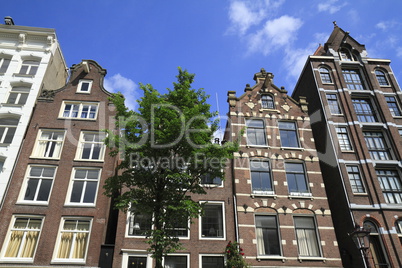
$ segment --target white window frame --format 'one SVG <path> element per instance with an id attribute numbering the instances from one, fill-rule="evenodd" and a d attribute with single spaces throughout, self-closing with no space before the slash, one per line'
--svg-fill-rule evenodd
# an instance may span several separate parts
<path id="1" fill-rule="evenodd" d="M 103 162 L 104 160 L 104 155 L 106 150 L 106 146 L 102 140 L 100 138 L 99 141 L 85 141 L 84 139 L 85 135 L 97 135 L 95 134 L 104 135 L 105 139 L 107 137 L 106 133 L 104 132 L 85 131 L 81 131 L 78 145 L 75 158 L 74 160 L 79 161 Z M 89 158 L 87 159 L 82 157 L 85 148 L 85 144 L 89 144 L 91 146 Z M 99 159 L 92 159 L 94 148 L 98 145 L 102 145 L 99 152 Z"/>
<path id="2" fill-rule="evenodd" d="M 127 268 L 129 263 L 129 257 L 142 257 L 147 259 L 147 261 L 146 268 L 152 268 L 153 266 L 153 258 L 151 258 L 151 254 L 147 254 L 147 251 L 145 250 L 136 250 L 122 249 L 122 256 L 123 254 L 122 261 L 122 268 Z"/>
<path id="3" fill-rule="evenodd" d="M 31 156 L 31 158 L 54 159 L 60 159 L 64 143 L 66 132 L 65 130 L 57 129 L 39 129 L 33 150 Z M 56 133 L 63 134 L 61 140 L 52 138 L 54 133 Z M 41 136 L 45 133 L 52 133 L 50 137 L 46 138 Z M 53 152 L 53 155 L 49 158 L 50 152 Z M 59 149 L 58 153 L 57 151 L 57 146 Z"/>
<path id="4" fill-rule="evenodd" d="M 35 76 L 39 68 L 40 63 L 40 59 L 25 59 L 21 64 L 20 71 L 19 69 L 18 75 L 29 76 Z M 25 67 L 26 65 L 26 69 L 24 73 L 21 73 L 23 68 Z"/>
<path id="5" fill-rule="evenodd" d="M 338 141 L 339 147 L 342 152 L 349 152 L 354 151 L 354 149 L 350 136 L 348 127 L 343 125 L 335 125 L 335 131 Z M 346 143 L 340 143 L 341 139 L 343 141 L 347 141 L 347 144 Z M 345 132 L 340 132 L 341 130 L 343 131 L 343 129 L 347 131 Z M 349 145 L 347 146 L 351 148 L 347 148 L 343 145 Z M 345 139 L 346 138 L 348 139 Z"/>
<path id="6" fill-rule="evenodd" d="M 169 268 L 171 266 L 166 266 L 165 262 L 166 260 L 166 258 L 173 257 L 185 257 L 186 259 L 187 268 L 190 268 L 190 254 L 176 253 L 178 254 L 173 253 L 175 254 L 169 254 L 163 258 L 163 267 Z"/>
<path id="7" fill-rule="evenodd" d="M 51 196 L 55 178 L 57 173 L 57 166 L 47 165 L 33 164 L 28 166 L 24 179 L 23 185 L 22 185 L 18 200 L 18 204 L 27 204 L 44 205 L 48 205 Z M 48 199 L 45 201 L 39 201 L 37 200 L 38 194 L 43 182 L 43 180 L 51 180 L 51 185 L 49 190 Z M 42 173 L 41 176 L 31 176 L 30 174 L 31 170 L 36 167 L 43 168 L 54 168 L 54 172 L 53 177 L 44 177 Z M 35 191 L 34 200 L 25 200 L 25 196 L 27 191 L 28 191 L 29 181 L 31 179 L 37 179 L 38 181 L 37 187 L 36 187 Z"/>
<path id="8" fill-rule="evenodd" d="M 134 221 L 135 217 L 135 211 L 128 210 L 126 214 L 127 218 L 126 227 L 125 237 L 128 238 L 144 238 L 147 236 L 145 235 L 130 234 L 130 224 L 133 224 L 134 227 L 135 223 Z M 151 223 L 151 228 L 152 230 L 153 226 Z"/>
<path id="9" fill-rule="evenodd" d="M 79 83 L 77 89 L 77 93 L 79 93 L 90 94 L 91 92 L 92 85 L 93 81 L 91 80 L 82 79 L 78 81 L 80 82 Z M 82 90 L 82 86 L 84 83 L 88 83 L 88 90 Z"/>
<path id="10" fill-rule="evenodd" d="M 203 216 L 201 214 L 199 217 L 199 239 L 202 240 L 226 240 L 226 223 L 225 206 L 225 202 L 223 201 L 201 201 L 201 203 L 208 203 L 205 205 L 211 205 L 218 206 L 218 204 L 221 208 L 222 218 L 222 230 L 223 234 L 222 237 L 215 237 L 211 236 L 206 237 L 202 235 L 202 226 L 203 228 L 202 220 Z"/>
<path id="11" fill-rule="evenodd" d="M 19 120 L 21 118 L 13 117 L 4 117 L 6 118 L 1 118 L 0 120 L 3 119 L 13 119 L 17 120 L 17 124 L 16 125 L 6 124 L 1 125 L 0 123 L 0 128 L 4 128 L 3 136 L 2 134 L 0 137 L 0 144 L 11 144 L 13 139 L 14 139 L 16 132 L 17 126 L 18 128 Z M 10 130 L 10 129 L 14 129 L 14 132 L 12 137 L 10 143 L 4 143 L 5 140 L 7 135 Z"/>
<path id="12" fill-rule="evenodd" d="M 225 267 L 226 262 L 226 258 L 224 254 L 199 254 L 199 268 L 202 268 L 203 266 L 203 257 L 217 257 L 222 258 L 224 263 L 223 262 L 224 266 L 222 267 Z"/>
<path id="13" fill-rule="evenodd" d="M 203 174 L 205 175 L 201 176 L 200 183 L 201 186 L 206 187 L 212 188 L 214 187 L 218 187 L 222 188 L 223 186 L 223 179 L 216 177 L 212 179 L 212 181 L 219 180 L 220 180 L 220 181 L 219 185 L 218 183 L 202 183 L 203 176 L 211 176 L 208 174 Z"/>
<path id="14" fill-rule="evenodd" d="M 69 101 L 63 101 L 60 111 L 59 116 L 59 118 L 69 119 L 82 120 L 96 120 L 99 110 L 99 103 L 97 102 L 89 102 Z M 90 112 L 92 107 L 96 107 L 94 118 L 90 118 L 89 115 L 92 113 Z M 84 109 L 86 106 L 90 110 L 86 111 L 87 114 L 86 117 L 82 117 L 85 112 Z M 67 105 L 71 105 L 71 109 L 67 111 L 66 112 L 66 107 Z M 76 114 L 77 112 L 77 116 L 73 116 L 74 111 Z M 78 107 L 74 110 L 73 106 Z"/>
<path id="15" fill-rule="evenodd" d="M 43 225 L 43 224 L 45 217 L 41 216 L 33 215 L 13 215 L 7 232 L 6 238 L 5 238 L 1 252 L 1 262 L 24 263 L 33 263 L 41 236 Z M 26 240 L 26 233 L 31 231 L 34 230 L 39 232 L 36 243 L 35 248 L 33 252 L 32 257 L 5 257 L 10 241 L 12 232 L 14 229 L 19 231 L 23 231 L 24 232 L 22 240 L 20 245 L 22 245 Z M 22 228 L 14 228 L 15 223 L 18 218 L 22 218 L 24 219 L 26 218 L 30 220 L 33 219 L 40 219 L 41 221 L 40 228 L 38 229 Z M 19 256 L 21 253 L 21 249 L 20 247 L 18 254 Z"/>
<path id="16" fill-rule="evenodd" d="M 88 252 L 89 244 L 90 244 L 91 234 L 93 222 L 93 218 L 87 217 L 62 217 L 60 222 L 56 243 L 54 249 L 53 255 L 52 259 L 51 264 L 56 263 L 64 263 L 85 264 Z M 62 233 L 65 232 L 73 232 L 72 244 L 70 249 L 73 249 L 76 243 L 75 238 L 77 233 L 87 233 L 88 235 L 86 244 L 86 248 L 84 250 L 84 257 L 82 258 L 68 258 L 57 258 L 58 252 L 61 245 L 61 241 Z M 68 230 L 64 231 L 63 227 L 66 220 L 81 221 L 89 221 L 89 227 L 88 231 L 81 231 L 76 229 L 74 230 Z M 70 255 L 72 254 L 73 250 L 70 250 Z"/>
<path id="17" fill-rule="evenodd" d="M 72 169 L 71 176 L 69 187 L 66 198 L 65 203 L 66 206 L 92 207 L 95 207 L 100 183 L 100 181 L 102 170 L 101 168 L 89 167 L 77 167 Z M 96 182 L 96 188 L 93 202 L 87 202 L 89 203 L 84 202 L 84 199 L 88 185 L 91 182 Z M 98 175 L 96 179 L 91 179 L 87 178 L 88 174 L 87 172 L 86 174 L 86 178 L 76 178 L 77 171 L 79 171 L 80 170 L 88 171 L 90 170 L 94 170 L 98 171 Z M 80 183 L 79 182 L 83 183 L 81 191 L 80 201 L 78 202 L 72 202 L 71 199 L 74 188 L 76 183 Z"/>
<path id="18" fill-rule="evenodd" d="M 3 56 L 0 58 L 0 74 L 2 74 L 6 73 L 8 69 L 11 62 L 12 56 Z M 8 60 L 8 64 L 7 62 L 6 66 L 2 66 L 5 64 L 5 60 Z M 2 69 L 3 71 L 2 73 L 1 71 Z"/>
<path id="19" fill-rule="evenodd" d="M 28 86 L 12 86 L 12 87 L 8 94 L 7 99 L 4 103 L 4 104 L 8 105 L 23 106 L 25 105 L 28 99 L 31 88 Z M 9 102 L 11 94 L 15 94 L 16 96 L 14 103 L 11 103 Z M 21 99 L 21 95 L 22 97 L 23 95 L 27 95 L 24 103 L 19 103 Z"/>

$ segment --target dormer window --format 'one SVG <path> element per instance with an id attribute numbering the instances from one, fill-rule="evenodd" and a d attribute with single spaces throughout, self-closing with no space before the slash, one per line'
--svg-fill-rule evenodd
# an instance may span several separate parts
<path id="1" fill-rule="evenodd" d="M 266 95 L 262 95 L 261 98 L 262 108 L 267 109 L 274 109 L 275 105 L 274 107 L 274 99 L 272 95 L 264 94 Z"/>
<path id="2" fill-rule="evenodd" d="M 341 48 L 339 52 L 340 56 L 342 61 L 358 61 L 358 57 L 348 49 L 346 48 Z"/>
<path id="3" fill-rule="evenodd" d="M 90 93 L 92 85 L 93 80 L 80 80 L 77 88 L 77 92 L 80 93 Z"/>

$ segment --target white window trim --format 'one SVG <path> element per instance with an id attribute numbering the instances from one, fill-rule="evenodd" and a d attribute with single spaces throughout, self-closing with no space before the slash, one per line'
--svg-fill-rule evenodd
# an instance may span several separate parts
<path id="1" fill-rule="evenodd" d="M 49 159 L 60 159 L 64 145 L 65 138 L 66 134 L 66 130 L 62 129 L 39 129 L 35 142 L 34 147 L 31 154 L 30 158 Z M 61 142 L 59 154 L 57 157 L 52 157 L 38 156 L 39 152 L 38 151 L 40 147 L 39 142 L 43 132 L 53 132 L 64 132 L 63 139 Z"/>
<path id="2" fill-rule="evenodd" d="M 92 80 L 82 79 L 78 81 L 80 82 L 79 83 L 77 89 L 77 93 L 90 94 L 91 92 L 93 82 Z M 89 83 L 88 90 L 86 91 L 82 91 L 81 88 L 83 83 Z"/>
<path id="3" fill-rule="evenodd" d="M 7 146 L 8 146 L 13 143 L 14 138 L 17 132 L 18 131 L 16 131 L 20 122 L 20 117 L 7 117 L 10 119 L 18 119 L 18 120 L 16 125 L 0 125 L 0 127 L 4 127 L 5 129 L 3 133 L 3 136 L 0 136 L 0 145 Z M 12 140 L 10 143 L 4 143 L 4 141 L 8 132 L 10 128 L 15 128 L 15 131 L 13 135 Z"/>
<path id="4" fill-rule="evenodd" d="M 128 266 L 128 263 L 129 257 L 146 257 L 147 259 L 147 263 L 146 268 L 152 268 L 153 266 L 153 258 L 151 258 L 151 254 L 147 254 L 147 251 L 145 250 L 136 250 L 122 249 L 122 266 L 120 267 L 125 268 L 129 267 Z"/>
<path id="5" fill-rule="evenodd" d="M 79 120 L 90 120 L 95 121 L 97 118 L 99 111 L 99 103 L 97 102 L 89 102 L 71 101 L 63 101 L 59 114 L 58 118 L 64 119 Z M 81 118 L 83 107 L 85 105 L 89 105 L 96 106 L 96 112 L 94 118 Z M 68 104 L 79 105 L 78 113 L 77 117 L 65 116 L 64 115 L 65 106 Z"/>
<path id="6" fill-rule="evenodd" d="M 16 76 L 20 76 L 33 77 L 38 73 L 41 62 L 41 59 L 39 58 L 24 58 L 26 59 L 22 59 L 17 73 L 15 73 Z M 37 62 L 37 64 L 26 64 L 28 67 L 26 71 L 26 73 L 22 74 L 20 73 L 22 68 L 24 65 L 24 61 L 25 63 L 26 61 L 30 61 Z M 30 71 L 33 66 L 38 68 L 37 69 L 35 73 L 36 74 L 29 74 Z"/>
<path id="7" fill-rule="evenodd" d="M 133 213 L 135 216 L 135 212 L 134 212 L 129 209 L 128 208 L 126 215 L 126 223 L 125 238 L 146 238 L 146 236 L 144 235 L 130 235 L 129 232 L 131 216 Z M 153 225 L 151 225 L 151 228 L 153 228 Z M 131 205 L 130 206 L 131 208 Z"/>
<path id="8" fill-rule="evenodd" d="M 45 218 L 44 216 L 33 215 L 23 214 L 14 214 L 11 221 L 10 222 L 7 232 L 5 240 L 4 240 L 0 255 L 2 259 L 0 259 L 2 263 L 33 263 L 41 236 L 42 232 L 43 225 Z M 5 254 L 9 243 L 10 242 L 11 230 L 12 230 L 15 223 L 16 218 L 30 218 L 41 219 L 41 225 L 35 250 L 32 258 L 22 258 L 8 257 L 4 257 Z"/>
<path id="9" fill-rule="evenodd" d="M 170 253 L 172 254 L 168 254 L 166 257 L 186 257 L 187 268 L 190 268 L 190 254 L 188 253 Z M 165 267 L 165 257 L 163 259 L 163 267 Z"/>
<path id="10" fill-rule="evenodd" d="M 20 191 L 18 199 L 17 204 L 38 205 L 48 205 L 49 201 L 50 200 L 54 184 L 54 181 L 56 177 L 58 166 L 48 165 L 34 164 L 30 164 L 32 165 L 28 165 L 28 167 L 26 170 L 23 183 Z M 50 167 L 55 168 L 55 171 L 54 176 L 52 179 L 52 184 L 49 192 L 49 196 L 47 201 L 26 200 L 24 200 L 26 189 L 27 191 L 28 182 L 28 178 L 32 167 Z"/>
<path id="11" fill-rule="evenodd" d="M 74 167 L 71 172 L 69 185 L 67 193 L 65 202 L 65 206 L 84 207 L 95 207 L 96 205 L 98 193 L 99 189 L 102 170 L 101 168 L 91 167 Z M 89 170 L 98 170 L 99 172 L 97 181 L 97 185 L 95 194 L 94 201 L 93 203 L 73 202 L 70 202 L 72 192 L 74 184 L 76 171 L 80 169 Z M 85 185 L 82 190 L 81 194 L 85 192 L 86 187 L 85 189 L 86 184 L 83 185 Z M 87 182 L 87 180 L 84 181 Z M 83 198 L 83 197 L 84 196 L 80 197 Z"/>
<path id="12" fill-rule="evenodd" d="M 199 239 L 202 240 L 226 240 L 226 221 L 225 206 L 225 202 L 223 201 L 200 201 L 200 203 L 215 204 L 220 204 L 222 209 L 222 225 L 223 237 L 203 237 L 202 234 L 202 217 L 200 214 L 199 219 Z"/>
<path id="13" fill-rule="evenodd" d="M 202 268 L 203 263 L 202 261 L 202 257 L 222 257 L 224 261 L 224 265 L 226 265 L 226 260 L 227 260 L 225 255 L 223 254 L 199 254 L 199 268 Z"/>
<path id="14" fill-rule="evenodd" d="M 100 152 L 99 159 L 83 159 L 82 156 L 84 140 L 84 134 L 88 133 L 91 134 L 105 134 L 105 137 L 107 137 L 106 133 L 105 132 L 97 131 L 81 131 L 79 141 L 77 148 L 75 157 L 74 161 L 80 161 L 99 162 L 103 162 L 106 149 L 106 144 L 105 146 L 104 142 L 99 142 L 103 145 L 102 148 Z"/>
<path id="15" fill-rule="evenodd" d="M 88 253 L 89 246 L 90 242 L 93 223 L 93 218 L 89 217 L 62 217 L 60 221 L 60 223 L 57 236 L 55 245 L 51 262 L 51 264 L 57 263 L 58 264 L 85 264 Z M 65 220 L 83 220 L 88 221 L 90 222 L 89 227 L 87 243 L 84 256 L 85 255 L 83 259 L 57 259 L 56 257 L 59 249 L 63 225 L 64 225 Z"/>
<path id="16" fill-rule="evenodd" d="M 8 90 L 7 96 L 5 100 L 2 104 L 2 105 L 7 106 L 16 106 L 18 107 L 26 105 L 26 104 L 28 101 L 29 96 L 30 92 L 32 89 L 30 85 L 13 85 L 9 91 Z M 8 100 L 10 96 L 13 93 L 19 94 L 16 100 L 17 103 L 8 103 Z M 28 95 L 27 98 L 27 99 L 24 104 L 18 104 L 22 94 L 24 94 Z M 20 88 L 29 89 L 25 91 L 23 90 L 18 90 L 18 88 Z"/>

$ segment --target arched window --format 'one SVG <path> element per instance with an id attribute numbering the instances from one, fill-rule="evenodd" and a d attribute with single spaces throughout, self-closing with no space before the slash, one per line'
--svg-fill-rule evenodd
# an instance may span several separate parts
<path id="1" fill-rule="evenodd" d="M 345 48 L 341 48 L 339 52 L 342 61 L 358 61 L 358 55 L 354 54 L 356 53 L 351 53 L 351 51 L 347 48 L 343 47 Z"/>
<path id="2" fill-rule="evenodd" d="M 330 72 L 327 68 L 321 67 L 319 69 L 320 76 L 323 84 L 324 83 L 332 83 L 332 81 L 331 77 Z"/>
<path id="3" fill-rule="evenodd" d="M 402 246 L 402 219 L 398 219 L 395 223 L 396 230 L 401 244 Z"/>
<path id="4" fill-rule="evenodd" d="M 266 94 L 261 96 L 262 108 L 269 109 L 274 109 L 274 99 L 272 95 L 268 95 Z"/>
<path id="5" fill-rule="evenodd" d="M 379 70 L 375 70 L 375 74 L 378 82 L 380 86 L 389 86 L 389 85 L 386 75 L 383 71 Z"/>
<path id="6" fill-rule="evenodd" d="M 374 266 L 373 264 L 372 267 L 377 267 L 384 268 L 389 267 L 388 261 L 386 256 L 384 250 L 380 235 L 378 229 L 377 225 L 373 222 L 369 220 L 365 220 L 363 225 L 364 229 L 369 230 L 370 232 L 370 253 L 371 259 L 370 261 L 374 262 Z"/>

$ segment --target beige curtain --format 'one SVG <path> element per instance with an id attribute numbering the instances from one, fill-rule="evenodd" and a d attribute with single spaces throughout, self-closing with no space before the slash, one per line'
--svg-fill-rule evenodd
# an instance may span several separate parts
<path id="1" fill-rule="evenodd" d="M 38 241 L 39 232 L 35 231 L 28 231 L 27 233 L 26 231 L 25 241 L 20 256 L 24 258 L 32 258 L 34 254 L 35 248 L 36 250 L 36 245 Z"/>
<path id="2" fill-rule="evenodd" d="M 18 252 L 23 238 L 24 232 L 25 231 L 13 231 L 11 234 L 11 235 L 7 250 L 6 249 L 5 257 L 17 257 Z"/>
<path id="3" fill-rule="evenodd" d="M 256 231 L 257 241 L 258 255 L 265 255 L 265 248 L 264 241 L 263 232 L 262 228 L 257 228 Z"/>
<path id="4" fill-rule="evenodd" d="M 57 256 L 57 258 L 69 258 L 70 254 L 71 247 L 72 245 L 73 233 L 62 233 L 60 242 L 59 249 Z"/>
<path id="5" fill-rule="evenodd" d="M 82 259 L 86 256 L 83 255 L 85 254 L 87 241 L 88 233 L 77 233 L 75 240 L 75 245 L 72 258 L 81 259 Z"/>

